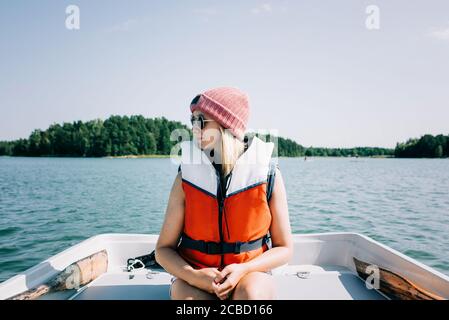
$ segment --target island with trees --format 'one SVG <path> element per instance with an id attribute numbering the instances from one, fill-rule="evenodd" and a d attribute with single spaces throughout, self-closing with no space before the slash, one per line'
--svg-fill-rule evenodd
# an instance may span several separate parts
<path id="1" fill-rule="evenodd" d="M 12 141 L 0 141 L 0 156 L 14 156 L 93 157 L 150 156 L 168 156 L 174 145 L 179 142 L 171 140 L 171 133 L 176 129 L 187 130 L 191 138 L 191 128 L 177 121 L 170 121 L 164 117 L 156 118 L 146 118 L 140 115 L 126 116 L 114 115 L 105 120 L 98 119 L 85 122 L 80 121 L 68 122 L 62 124 L 53 124 L 46 130 L 35 129 L 27 139 L 20 139 Z M 398 143 L 394 149 L 374 147 L 335 148 L 305 147 L 288 138 L 270 136 L 249 132 L 247 136 L 256 135 L 268 141 L 277 142 L 277 153 L 273 156 L 288 157 L 312 157 L 316 156 L 325 157 L 395 157 L 399 158 L 414 157 L 440 158 L 449 156 L 449 136 L 441 135 L 433 136 L 427 134 L 418 139 L 410 139 L 404 143 Z"/>

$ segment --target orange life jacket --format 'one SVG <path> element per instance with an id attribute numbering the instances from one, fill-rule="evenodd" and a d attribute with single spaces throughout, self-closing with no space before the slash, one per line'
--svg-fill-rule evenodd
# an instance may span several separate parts
<path id="1" fill-rule="evenodd" d="M 216 267 L 221 269 L 230 264 L 249 261 L 269 249 L 269 230 L 271 223 L 271 213 L 268 203 L 273 183 L 269 184 L 274 176 L 276 164 L 271 157 L 274 145 L 272 142 L 265 142 L 254 136 L 250 141 L 248 149 L 240 156 L 229 175 L 226 189 L 222 190 L 220 175 L 203 151 L 192 141 L 186 141 L 181 144 L 182 153 L 180 169 L 182 176 L 182 186 L 185 196 L 185 212 L 183 233 L 178 246 L 178 253 L 195 268 Z"/>

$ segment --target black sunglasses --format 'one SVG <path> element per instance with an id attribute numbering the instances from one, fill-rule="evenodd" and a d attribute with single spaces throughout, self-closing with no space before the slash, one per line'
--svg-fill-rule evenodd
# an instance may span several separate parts
<path id="1" fill-rule="evenodd" d="M 192 127 L 198 126 L 202 131 L 206 125 L 206 122 L 211 122 L 215 120 L 213 120 L 205 119 L 203 114 L 201 114 L 197 117 L 195 117 L 192 113 L 191 117 L 190 122 L 191 120 Z M 195 104 L 197 104 L 201 97 L 201 94 L 199 94 L 195 96 L 191 103 L 191 106 Z"/>
<path id="2" fill-rule="evenodd" d="M 204 123 L 209 122 L 213 122 L 216 120 L 206 119 L 203 117 L 205 116 L 201 114 L 197 117 L 193 115 L 192 114 L 190 120 L 193 127 L 197 126 L 202 130 L 203 130 L 206 124 Z"/>

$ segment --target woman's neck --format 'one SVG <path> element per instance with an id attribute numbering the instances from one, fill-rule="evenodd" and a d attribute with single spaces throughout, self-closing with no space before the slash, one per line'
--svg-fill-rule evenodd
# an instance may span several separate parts
<path id="1" fill-rule="evenodd" d="M 218 148 L 213 148 L 211 149 L 205 149 L 203 150 L 206 155 L 210 161 L 216 169 L 223 173 L 222 159 L 220 150 L 222 149 Z M 239 157 L 243 155 L 242 154 L 246 152 L 248 148 L 251 143 L 252 139 L 247 140 L 249 141 L 244 142 L 244 148 L 242 152 L 239 156 Z"/>

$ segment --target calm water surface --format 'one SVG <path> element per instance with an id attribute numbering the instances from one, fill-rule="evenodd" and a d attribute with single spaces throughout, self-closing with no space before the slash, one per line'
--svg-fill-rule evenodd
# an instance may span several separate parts
<path id="1" fill-rule="evenodd" d="M 162 223 L 169 194 L 177 169 L 170 159 L 116 159 L 44 158 L 20 158 L 0 157 L 0 282 L 89 237 L 103 233 L 158 233 Z M 336 232 L 347 231 L 363 233 L 444 273 L 449 275 L 449 159 L 378 159 L 314 158 L 307 162 L 301 158 L 280 158 L 280 166 L 286 185 L 293 233 Z"/>

